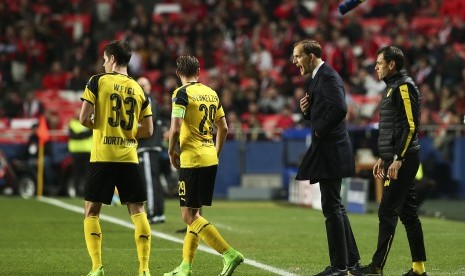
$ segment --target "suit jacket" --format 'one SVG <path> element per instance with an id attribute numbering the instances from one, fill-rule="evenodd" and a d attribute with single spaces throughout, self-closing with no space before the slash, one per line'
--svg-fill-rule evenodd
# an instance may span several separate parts
<path id="1" fill-rule="evenodd" d="M 298 170 L 296 177 L 297 180 L 310 180 L 311 183 L 315 183 L 323 179 L 329 179 L 349 177 L 354 175 L 355 171 L 355 166 L 353 150 L 347 130 L 345 118 L 347 111 L 343 81 L 334 69 L 325 63 L 318 69 L 317 73 L 307 89 L 307 93 L 310 97 L 310 107 L 308 112 L 304 115 L 304 119 L 310 120 L 312 131 L 312 142 L 310 147 L 306 153 Z"/>

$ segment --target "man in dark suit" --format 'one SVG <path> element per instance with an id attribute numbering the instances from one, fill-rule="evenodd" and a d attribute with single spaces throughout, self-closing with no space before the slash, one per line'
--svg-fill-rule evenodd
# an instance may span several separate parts
<path id="1" fill-rule="evenodd" d="M 310 180 L 311 184 L 319 182 L 320 186 L 322 208 L 326 221 L 326 228 L 330 260 L 331 265 L 316 276 L 334 275 L 349 275 L 349 271 L 359 268 L 360 257 L 353 233 L 344 207 L 342 203 L 340 194 L 342 178 L 354 175 L 355 171 L 355 165 L 353 151 L 346 127 L 345 119 L 347 111 L 345 99 L 345 93 L 342 80 L 336 71 L 321 60 L 322 52 L 320 44 L 313 40 L 304 40 L 294 44 L 293 55 L 293 62 L 300 70 L 301 75 L 312 74 L 312 80 L 306 92 L 306 96 L 301 99 L 300 106 L 306 120 L 310 120 L 312 131 L 312 142 L 299 168 L 296 178 L 298 180 Z"/>

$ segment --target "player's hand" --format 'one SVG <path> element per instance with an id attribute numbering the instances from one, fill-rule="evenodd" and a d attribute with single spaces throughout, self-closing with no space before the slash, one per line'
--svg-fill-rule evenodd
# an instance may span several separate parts
<path id="1" fill-rule="evenodd" d="M 309 105 L 309 96 L 307 95 L 303 97 L 300 101 L 300 108 L 303 113 L 306 114 L 308 113 Z"/>
<path id="2" fill-rule="evenodd" d="M 397 161 L 393 161 L 391 165 L 389 166 L 387 174 L 390 179 L 397 179 L 398 175 L 398 173 L 402 164 L 402 161 L 400 160 L 395 160 Z"/>
<path id="3" fill-rule="evenodd" d="M 376 178 L 380 179 L 384 179 L 384 162 L 380 157 L 374 166 L 373 169 L 373 176 Z"/>
<path id="4" fill-rule="evenodd" d="M 173 152 L 169 152 L 170 163 L 177 169 L 181 168 L 180 167 L 180 157 L 178 152 L 174 151 Z"/>

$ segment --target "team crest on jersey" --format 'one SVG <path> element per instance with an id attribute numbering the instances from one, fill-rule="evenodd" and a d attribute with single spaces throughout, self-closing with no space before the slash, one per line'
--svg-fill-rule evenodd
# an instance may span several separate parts
<path id="1" fill-rule="evenodd" d="M 389 97 L 392 91 L 392 88 L 390 88 L 387 93 L 387 96 L 385 97 Z"/>

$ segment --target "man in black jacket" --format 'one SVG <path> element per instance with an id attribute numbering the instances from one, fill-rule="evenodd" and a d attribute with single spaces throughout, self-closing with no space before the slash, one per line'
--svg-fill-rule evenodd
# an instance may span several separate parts
<path id="1" fill-rule="evenodd" d="M 360 257 L 353 233 L 340 196 L 342 178 L 354 175 L 355 171 L 355 165 L 352 146 L 348 134 L 345 121 L 347 110 L 345 99 L 345 93 L 342 80 L 336 71 L 321 60 L 322 52 L 320 44 L 313 40 L 304 40 L 294 44 L 293 55 L 293 62 L 300 70 L 301 75 L 311 74 L 313 78 L 305 96 L 299 103 L 305 119 L 310 120 L 313 132 L 311 145 L 303 159 L 296 176 L 296 180 L 310 180 L 311 184 L 319 182 L 320 186 L 323 213 L 326 219 L 326 228 L 330 259 L 330 265 L 317 276 L 348 275 L 348 270 L 352 271 L 359 267 L 359 261 Z"/>
<path id="2" fill-rule="evenodd" d="M 153 135 L 151 137 L 144 139 L 140 139 L 138 149 L 139 164 L 143 173 L 147 191 L 147 213 L 149 222 L 153 224 L 165 222 L 164 207 L 164 192 L 160 178 L 160 158 L 162 149 L 163 129 L 162 123 L 159 117 L 158 105 L 151 95 L 151 85 L 148 79 L 144 77 L 140 77 L 137 81 L 147 95 L 151 100 L 152 114 L 154 129 Z"/>
<path id="3" fill-rule="evenodd" d="M 380 113 L 378 147 L 380 157 L 373 169 L 373 176 L 384 180 L 383 194 L 378 212 L 379 222 L 379 229 L 377 249 L 372 258 L 372 262 L 353 275 L 381 275 L 393 240 L 397 223 L 399 217 L 406 230 L 413 264 L 412 268 L 403 276 L 426 276 L 424 263 L 426 259 L 422 227 L 418 215 L 418 205 L 415 198 L 415 189 L 414 180 L 420 164 L 418 135 L 421 105 L 419 91 L 412 79 L 402 70 L 404 63 L 404 56 L 401 50 L 392 46 L 387 46 L 378 50 L 375 69 L 380 80 L 386 81 L 387 87 L 383 94 L 380 106 Z"/>

